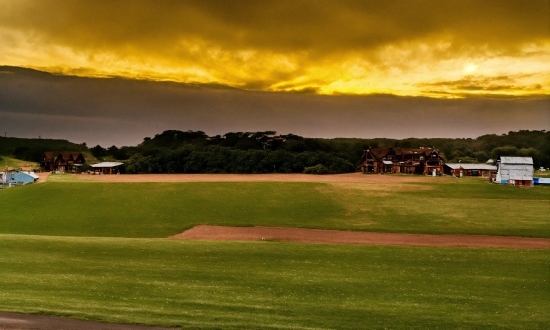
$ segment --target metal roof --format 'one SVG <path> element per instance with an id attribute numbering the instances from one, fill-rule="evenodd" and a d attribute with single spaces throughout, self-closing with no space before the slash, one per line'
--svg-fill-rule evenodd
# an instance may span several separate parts
<path id="1" fill-rule="evenodd" d="M 533 165 L 533 161 L 532 157 L 519 157 L 505 156 L 501 156 L 500 159 L 500 163 L 503 164 L 522 164 Z"/>
<path id="2" fill-rule="evenodd" d="M 481 163 L 480 164 L 472 163 L 446 163 L 445 165 L 449 167 L 454 170 L 456 169 L 460 169 L 461 167 L 466 170 L 497 170 L 497 167 L 493 165 Z"/>
<path id="3" fill-rule="evenodd" d="M 124 164 L 123 163 L 117 162 L 102 162 L 100 163 L 91 165 L 91 167 L 96 168 L 106 168 L 119 166 Z"/>
<path id="4" fill-rule="evenodd" d="M 39 179 L 39 176 L 33 172 L 22 171 L 22 173 L 24 173 L 28 175 L 29 175 L 35 179 Z"/>

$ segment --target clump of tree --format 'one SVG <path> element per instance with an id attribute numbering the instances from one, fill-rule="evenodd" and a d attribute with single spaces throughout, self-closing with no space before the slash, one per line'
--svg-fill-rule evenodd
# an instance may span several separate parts
<path id="1" fill-rule="evenodd" d="M 0 137 L 0 155 L 12 156 L 18 159 L 27 161 L 38 162 L 45 151 L 78 151 L 83 152 L 88 150 L 88 149 L 85 143 L 79 144 L 73 143 L 66 140 L 46 139 L 33 139 L 9 137 Z"/>
<path id="2" fill-rule="evenodd" d="M 440 138 L 426 139 L 410 138 L 401 140 L 382 138 L 371 139 L 341 138 L 329 139 L 307 138 L 292 134 L 278 135 L 273 131 L 251 132 L 233 132 L 209 137 L 203 131 L 186 131 L 168 130 L 151 138 L 147 136 L 139 146 L 118 148 L 115 146 L 105 149 L 98 145 L 90 150 L 99 159 L 104 158 L 122 160 L 127 164 L 126 170 L 131 173 L 269 173 L 273 172 L 294 173 L 322 171 L 320 165 L 326 168 L 327 173 L 342 173 L 354 171 L 364 150 L 369 147 L 433 147 L 440 150 L 447 162 L 480 163 L 503 156 L 532 156 L 536 167 L 542 166 L 550 167 L 550 133 L 545 131 L 522 131 L 499 135 L 486 135 L 473 139 L 454 139 Z"/>
<path id="3" fill-rule="evenodd" d="M 41 150 L 33 149 L 29 147 L 24 146 L 20 146 L 15 148 L 13 152 L 13 156 L 18 159 L 25 160 L 35 160 L 40 159 L 43 153 Z"/>
<path id="4" fill-rule="evenodd" d="M 303 173 L 305 168 L 321 164 L 327 168 L 327 173 L 338 173 L 353 172 L 355 168 L 354 164 L 324 152 L 315 152 L 293 153 L 282 149 L 276 150 L 251 149 L 243 150 L 216 145 L 201 147 L 189 145 L 173 150 L 161 150 L 154 155 L 135 154 L 126 162 L 125 171 L 129 173 L 274 173 Z"/>
<path id="5" fill-rule="evenodd" d="M 307 167 L 304 169 L 304 173 L 309 174 L 327 174 L 330 172 L 325 166 L 321 164 L 317 164 L 317 165 L 309 167 Z"/>
<path id="6" fill-rule="evenodd" d="M 447 162 L 456 162 L 460 161 L 464 163 L 473 162 L 485 162 L 490 159 L 496 160 L 501 156 L 533 157 L 534 167 L 550 167 L 550 132 L 543 131 L 532 131 L 524 130 L 516 132 L 510 132 L 506 134 L 499 135 L 493 134 L 481 136 L 475 139 L 447 139 L 451 141 L 444 141 L 439 148 L 446 154 Z"/>
<path id="7" fill-rule="evenodd" d="M 101 145 L 97 145 L 89 149 L 91 153 L 96 159 L 103 160 L 109 159 L 112 160 L 124 160 L 130 158 L 136 151 L 134 147 L 123 147 L 119 148 L 114 145 L 106 149 L 100 146 Z"/>

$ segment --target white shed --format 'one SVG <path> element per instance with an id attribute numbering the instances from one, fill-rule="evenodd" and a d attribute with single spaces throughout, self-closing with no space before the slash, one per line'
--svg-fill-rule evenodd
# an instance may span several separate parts
<path id="1" fill-rule="evenodd" d="M 497 166 L 496 183 L 509 184 L 521 186 L 533 186 L 533 176 L 534 170 L 532 157 L 521 157 L 501 156 L 497 162 Z"/>
<path id="2" fill-rule="evenodd" d="M 91 165 L 91 166 L 94 170 L 94 174 L 113 174 L 114 169 L 119 166 L 123 165 L 123 163 L 117 162 L 102 162 L 100 163 Z"/>

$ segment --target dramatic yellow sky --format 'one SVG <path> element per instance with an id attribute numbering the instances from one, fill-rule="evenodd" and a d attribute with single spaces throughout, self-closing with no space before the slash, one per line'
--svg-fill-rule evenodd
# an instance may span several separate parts
<path id="1" fill-rule="evenodd" d="M 250 90 L 315 92 L 319 94 L 393 94 L 401 96 L 420 96 L 458 98 L 478 95 L 512 98 L 550 96 L 550 2 L 546 0 L 489 0 L 425 1 L 418 0 L 360 1 L 333 0 L 289 1 L 232 1 L 224 0 L 170 1 L 148 0 L 132 1 L 0 0 L 0 65 L 18 66 L 71 75 L 86 76 L 113 76 L 192 83 L 214 83 Z"/>

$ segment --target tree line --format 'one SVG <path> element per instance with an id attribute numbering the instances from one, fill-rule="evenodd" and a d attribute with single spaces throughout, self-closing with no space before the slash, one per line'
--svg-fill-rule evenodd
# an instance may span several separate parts
<path id="1" fill-rule="evenodd" d="M 92 147 L 91 151 L 97 158 L 106 157 L 125 161 L 125 171 L 132 173 L 267 173 L 272 172 L 295 173 L 299 172 L 316 173 L 342 173 L 355 171 L 362 153 L 369 147 L 400 147 L 404 148 L 433 147 L 439 150 L 447 162 L 480 163 L 503 156 L 528 156 L 534 159 L 535 167 L 550 167 L 550 132 L 524 130 L 500 135 L 492 134 L 484 135 L 477 138 L 417 138 L 399 139 L 377 138 L 372 139 L 340 138 L 331 139 L 307 138 L 292 134 L 278 135 L 274 131 L 252 132 L 233 132 L 223 135 L 209 136 L 201 131 L 189 131 L 167 130 L 151 138 L 147 136 L 139 146 L 118 148 L 114 146 L 105 149 L 100 146 Z"/>
<path id="2" fill-rule="evenodd" d="M 292 134 L 276 135 L 276 131 L 246 132 L 231 132 L 223 135 L 209 136 L 201 131 L 190 131 L 168 130 L 151 137 L 146 137 L 136 146 L 112 147 L 105 148 L 99 145 L 89 148 L 84 144 L 76 144 L 63 140 L 0 138 L 0 155 L 11 155 L 21 160 L 37 161 L 44 151 L 83 151 L 91 154 L 99 160 L 119 160 L 125 163 L 123 170 L 130 173 L 268 173 L 272 172 L 295 173 L 299 172 L 316 173 L 342 173 L 355 171 L 363 151 L 369 147 L 399 147 L 406 148 L 433 147 L 441 152 L 446 162 L 483 163 L 490 159 L 496 160 L 500 156 L 526 156 L 533 157 L 535 167 L 550 167 L 550 132 L 522 130 L 501 135 L 489 134 L 474 138 L 414 138 L 400 139 L 378 138 L 369 139 L 349 138 L 336 138 L 332 139 L 308 138 Z"/>
<path id="3" fill-rule="evenodd" d="M 168 149 L 160 150 L 152 155 L 135 154 L 126 161 L 124 169 L 126 173 L 270 173 L 274 172 L 281 173 L 341 173 L 352 172 L 356 169 L 353 164 L 338 157 L 322 151 L 295 153 L 284 150 L 260 150 L 254 149 L 242 150 L 219 146 L 220 145 L 200 147 L 189 145 L 172 150 Z"/>

